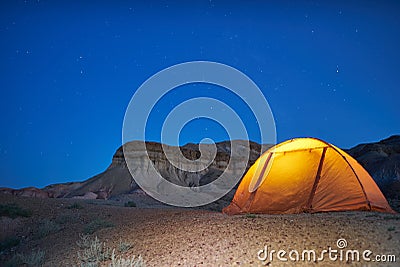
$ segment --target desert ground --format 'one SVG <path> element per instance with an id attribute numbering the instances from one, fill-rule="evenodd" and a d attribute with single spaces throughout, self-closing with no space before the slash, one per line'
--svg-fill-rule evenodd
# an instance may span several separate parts
<path id="1" fill-rule="evenodd" d="M 0 200 L 3 210 L 0 218 L 1 266 L 14 266 L 22 263 L 21 258 L 32 265 L 55 266 L 109 266 L 113 263 L 109 254 L 114 249 L 114 254 L 120 261 L 140 255 L 144 263 L 135 266 L 309 266 L 399 266 L 400 256 L 400 215 L 372 212 L 341 212 L 289 215 L 251 215 L 228 216 L 216 211 L 201 209 L 181 209 L 168 207 L 145 205 L 134 202 L 67 199 L 45 199 L 13 196 L 2 194 Z M 305 261 L 281 261 L 276 258 L 261 260 L 257 257 L 258 252 L 268 246 L 268 250 L 295 250 L 301 253 L 303 249 L 314 250 L 318 253 L 329 247 L 337 249 L 337 239 L 344 239 L 348 242 L 345 249 L 369 250 L 373 252 L 371 259 L 377 254 L 388 255 L 395 255 L 397 262 L 361 262 L 330 261 L 327 255 L 321 262 Z M 94 242 L 96 236 L 102 246 L 100 254 L 104 257 L 96 263 L 91 262 L 83 244 L 85 239 Z M 6 208 L 25 211 L 11 215 L 4 215 Z"/>

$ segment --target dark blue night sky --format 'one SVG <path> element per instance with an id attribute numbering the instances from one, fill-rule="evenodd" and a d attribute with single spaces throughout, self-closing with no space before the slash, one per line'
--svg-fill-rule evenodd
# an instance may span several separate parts
<path id="1" fill-rule="evenodd" d="M 121 132 L 125 110 L 136 89 L 153 74 L 174 64 L 197 60 L 216 61 L 235 67 L 250 77 L 262 90 L 269 103 L 276 121 L 278 142 L 300 136 L 314 136 L 345 148 L 364 142 L 376 141 L 400 132 L 399 116 L 400 80 L 400 6 L 399 2 L 343 1 L 319 1 L 261 2 L 181 1 L 163 2 L 93 1 L 82 4 L 77 1 L 1 1 L 0 6 L 1 69 L 0 76 L 1 98 L 0 165 L 0 186 L 14 187 L 35 186 L 41 187 L 51 183 L 84 180 L 104 170 L 110 164 L 112 155 L 121 144 Z M 226 139 L 226 134 L 212 121 L 200 120 L 191 123 L 184 128 L 179 143 L 197 142 L 206 136 L 218 141 Z M 185 89 L 167 96 L 156 111 L 164 115 L 182 100 L 201 95 L 215 95 L 216 89 L 209 86 L 199 86 L 198 90 L 189 86 Z M 250 140 L 259 141 L 254 122 L 245 107 L 233 101 L 231 105 L 248 121 Z M 148 140 L 159 141 L 158 127 L 161 115 L 153 120 L 149 128 Z M 224 92 L 219 92 L 220 98 L 224 99 Z"/>

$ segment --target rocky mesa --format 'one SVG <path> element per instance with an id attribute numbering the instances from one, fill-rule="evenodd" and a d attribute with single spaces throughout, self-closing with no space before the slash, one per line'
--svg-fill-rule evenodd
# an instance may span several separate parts
<path id="1" fill-rule="evenodd" d="M 197 186 L 206 184 L 211 182 L 218 178 L 225 170 L 231 161 L 232 167 L 230 171 L 234 172 L 242 167 L 244 161 L 246 170 L 253 164 L 260 155 L 262 147 L 261 145 L 253 142 L 249 142 L 249 146 L 246 145 L 247 141 L 237 140 L 231 142 L 227 141 L 213 144 L 190 144 L 180 147 L 174 147 L 154 142 L 146 142 L 144 148 L 139 141 L 130 142 L 118 148 L 113 157 L 110 166 L 103 172 L 81 183 L 74 183 L 68 184 L 47 186 L 42 190 L 50 192 L 54 197 L 96 198 L 107 199 L 111 197 L 132 192 L 140 189 L 129 171 L 126 160 L 134 166 L 130 167 L 135 171 L 134 176 L 140 175 L 145 177 L 150 175 L 147 171 L 149 168 L 143 164 L 153 164 L 156 170 L 167 180 L 178 185 L 185 186 Z M 212 156 L 216 147 L 215 156 L 210 164 L 205 168 L 200 171 L 193 172 L 181 170 L 184 169 L 191 169 L 189 165 L 201 158 L 201 154 L 208 154 Z M 165 151 L 171 150 L 173 152 L 168 154 L 176 155 L 176 148 L 180 151 L 187 160 L 187 162 L 180 162 L 180 169 L 171 163 L 171 156 L 167 157 Z M 237 148 L 242 156 L 235 157 L 231 157 L 231 149 L 234 145 Z M 270 147 L 270 145 L 265 145 L 264 150 Z M 151 162 L 148 162 L 147 155 Z"/>

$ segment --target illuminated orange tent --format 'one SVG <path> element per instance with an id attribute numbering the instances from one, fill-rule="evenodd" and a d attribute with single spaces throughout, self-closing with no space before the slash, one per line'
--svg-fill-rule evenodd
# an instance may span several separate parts
<path id="1" fill-rule="evenodd" d="M 230 205 L 224 208 L 223 212 L 231 215 L 235 214 L 250 213 L 284 214 L 308 212 L 342 211 L 357 210 L 368 210 L 394 213 L 384 196 L 368 172 L 353 158 L 342 150 L 321 140 L 313 138 L 297 138 L 279 144 L 271 148 L 262 155 L 247 172 L 240 184 Z"/>

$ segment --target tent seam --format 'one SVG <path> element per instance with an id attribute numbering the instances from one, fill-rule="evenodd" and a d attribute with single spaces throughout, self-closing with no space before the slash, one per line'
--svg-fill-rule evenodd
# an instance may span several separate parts
<path id="1" fill-rule="evenodd" d="M 370 200 L 369 200 L 366 192 L 363 185 L 362 184 L 357 174 L 352 166 L 343 154 L 339 151 L 333 146 L 330 144 L 325 142 L 325 141 L 315 138 L 313 139 L 319 140 L 325 143 L 331 148 L 339 154 L 344 160 L 350 168 L 355 176 L 361 188 L 368 206 L 370 211 L 372 208 Z"/>
<path id="2" fill-rule="evenodd" d="M 260 173 L 259 177 L 258 177 L 254 187 L 255 188 L 254 190 L 250 192 L 250 189 L 249 192 L 251 193 L 257 191 L 260 186 L 264 183 L 266 179 L 263 180 L 263 176 L 265 175 L 265 172 L 271 160 L 272 156 L 274 152 L 270 152 L 262 167 L 262 169 Z"/>
<path id="3" fill-rule="evenodd" d="M 357 180 L 363 192 L 365 199 L 370 210 L 372 210 L 372 208 L 370 200 L 369 200 L 363 185 L 362 184 L 357 174 L 354 169 L 348 161 L 345 156 L 335 149 L 342 157 L 351 169 Z"/>
<path id="4" fill-rule="evenodd" d="M 325 159 L 326 152 L 328 147 L 324 147 L 321 155 L 320 162 L 318 166 L 317 172 L 313 186 L 311 190 L 309 198 L 307 202 L 306 209 L 309 211 L 311 211 L 312 203 L 313 200 L 315 195 L 316 190 L 318 186 L 321 175 L 323 163 Z"/>

